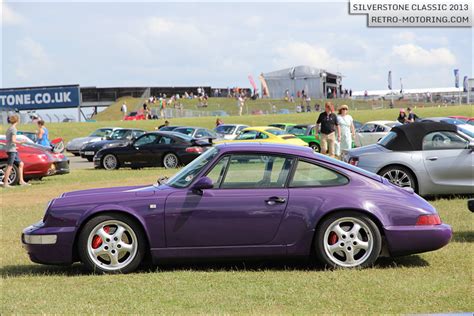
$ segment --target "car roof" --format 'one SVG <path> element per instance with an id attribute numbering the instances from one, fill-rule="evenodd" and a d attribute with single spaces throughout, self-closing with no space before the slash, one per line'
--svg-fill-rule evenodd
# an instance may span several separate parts
<path id="1" fill-rule="evenodd" d="M 224 143 L 216 145 L 220 150 L 227 151 L 253 151 L 257 152 L 261 151 L 266 152 L 285 153 L 290 154 L 302 155 L 310 157 L 315 152 L 309 147 L 295 145 L 283 144 L 274 143 L 276 144 L 256 142 L 240 142 L 236 141 L 231 143 Z"/>
<path id="2" fill-rule="evenodd" d="M 422 150 L 422 145 L 423 139 L 427 134 L 438 131 L 446 131 L 457 132 L 457 127 L 454 125 L 441 122 L 416 122 L 393 127 L 391 131 L 397 133 L 397 137 L 396 137 L 385 146 L 387 149 L 395 151 L 417 151 Z"/>
<path id="3" fill-rule="evenodd" d="M 294 123 L 273 123 L 269 124 L 269 126 L 274 125 L 284 125 L 293 126 L 297 124 Z"/>
<path id="4" fill-rule="evenodd" d="M 294 125 L 294 127 L 313 127 L 316 125 L 314 124 L 298 124 Z"/>
<path id="5" fill-rule="evenodd" d="M 265 131 L 269 129 L 279 129 L 278 127 L 270 126 L 250 126 L 252 127 L 248 127 L 244 129 L 244 131 L 251 130 L 261 131 Z"/>

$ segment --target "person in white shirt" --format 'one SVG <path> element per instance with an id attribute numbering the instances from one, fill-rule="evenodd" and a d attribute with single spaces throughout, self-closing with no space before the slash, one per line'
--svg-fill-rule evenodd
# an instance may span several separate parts
<path id="1" fill-rule="evenodd" d="M 127 106 L 125 101 L 124 101 L 121 107 L 121 111 L 123 114 L 123 120 L 125 120 L 125 118 L 127 115 Z"/>
<path id="2" fill-rule="evenodd" d="M 352 116 L 348 114 L 348 105 L 341 105 L 338 112 L 337 120 L 340 127 L 340 140 L 338 148 L 336 150 L 336 156 L 340 156 L 343 150 L 350 150 L 352 147 L 352 141 L 355 136 L 355 129 Z"/>

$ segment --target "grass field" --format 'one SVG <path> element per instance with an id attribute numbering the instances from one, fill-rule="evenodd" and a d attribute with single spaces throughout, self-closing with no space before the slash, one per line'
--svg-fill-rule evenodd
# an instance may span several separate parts
<path id="1" fill-rule="evenodd" d="M 153 183 L 160 176 L 169 176 L 174 171 L 156 169 L 106 171 L 100 170 L 75 170 L 68 175 L 45 178 L 42 182 L 33 181 L 31 188 L 18 187 L 8 190 L 0 190 L 0 217 L 1 277 L 0 314 L 84 314 L 140 313 L 155 314 L 299 314 L 432 313 L 469 312 L 474 310 L 472 295 L 473 283 L 474 217 L 467 209 L 465 199 L 459 198 L 435 200 L 431 202 L 438 210 L 442 219 L 454 228 L 454 237 L 450 244 L 439 251 L 399 258 L 378 260 L 376 267 L 364 270 L 343 270 L 327 271 L 305 261 L 249 262 L 162 265 L 144 269 L 131 275 L 100 276 L 87 274 L 78 263 L 70 267 L 41 266 L 30 262 L 20 242 L 21 230 L 40 219 L 48 201 L 66 191 L 100 187 Z M 164 122 L 160 121 L 74 123 L 48 124 L 51 138 L 62 136 L 67 140 L 86 135 L 99 127 L 108 126 L 139 127 L 150 130 Z M 251 125 L 263 125 L 274 122 L 312 123 L 316 118 L 315 112 L 302 114 L 226 117 L 225 123 L 243 123 Z M 418 108 L 416 112 L 419 116 L 473 115 L 473 106 Z M 394 110 L 359 110 L 350 112 L 356 120 L 395 119 L 398 113 Z M 172 124 L 214 127 L 215 118 L 203 117 L 188 119 L 171 119 Z M 21 129 L 34 130 L 36 126 L 24 125 Z"/>
<path id="2" fill-rule="evenodd" d="M 53 123 L 47 124 L 50 135 L 50 139 L 61 137 L 68 141 L 73 138 L 86 136 L 98 128 L 107 126 L 128 127 L 133 127 L 142 128 L 146 130 L 153 130 L 164 122 L 164 120 L 130 121 L 105 121 L 77 123 Z M 232 116 L 223 118 L 224 123 L 235 123 L 246 124 L 252 126 L 260 126 L 272 123 L 282 122 L 299 123 L 314 123 L 318 117 L 316 112 L 307 113 L 276 115 L 264 115 Z M 462 106 L 434 107 L 417 108 L 415 112 L 418 116 L 423 117 L 445 116 L 454 115 L 474 116 L 474 106 L 470 105 Z M 354 119 L 363 122 L 375 120 L 395 120 L 398 116 L 398 109 L 381 109 L 379 110 L 365 110 L 349 111 Z M 191 118 L 168 119 L 172 125 L 202 126 L 209 128 L 214 128 L 216 119 L 212 117 L 197 117 Z M 37 126 L 30 124 L 18 127 L 22 130 L 34 131 Z M 2 125 L 0 128 L 0 134 L 5 134 L 6 126 Z"/>
<path id="3" fill-rule="evenodd" d="M 27 188 L 21 187 L 0 191 L 1 205 L 1 281 L 0 314 L 24 314 L 28 313 L 65 314 L 161 313 L 166 314 L 301 314 L 330 313 L 353 314 L 378 313 L 439 313 L 472 311 L 474 307 L 472 299 L 473 254 L 474 246 L 473 215 L 466 209 L 466 200 L 457 198 L 432 201 L 444 221 L 452 225 L 454 232 L 454 237 L 450 244 L 439 251 L 399 258 L 378 260 L 376 267 L 364 270 L 343 270 L 327 271 L 304 261 L 252 262 L 237 262 L 198 264 L 171 264 L 148 268 L 130 275 L 99 276 L 86 273 L 79 264 L 69 267 L 43 266 L 30 262 L 20 242 L 20 235 L 23 228 L 35 222 L 42 217 L 47 201 L 66 191 L 97 187 L 153 183 L 158 176 L 170 175 L 170 171 L 157 168 L 140 170 L 120 170 L 112 172 L 96 170 L 78 170 L 68 175 L 47 178 Z"/>

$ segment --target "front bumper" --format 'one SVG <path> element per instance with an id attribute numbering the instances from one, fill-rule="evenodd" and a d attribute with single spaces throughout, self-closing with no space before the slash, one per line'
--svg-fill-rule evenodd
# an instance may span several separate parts
<path id="1" fill-rule="evenodd" d="M 91 150 L 80 150 L 80 154 L 81 158 L 93 158 L 95 155 L 97 151 Z"/>
<path id="2" fill-rule="evenodd" d="M 76 229 L 76 227 L 45 227 L 43 222 L 41 221 L 24 229 L 21 238 L 22 243 L 30 258 L 30 260 L 36 263 L 47 264 L 69 264 L 73 263 L 73 247 Z"/>
<path id="3" fill-rule="evenodd" d="M 66 174 L 70 173 L 69 160 L 65 160 L 63 161 L 58 161 L 54 163 L 56 171 L 55 174 L 57 175 Z"/>
<path id="4" fill-rule="evenodd" d="M 450 226 L 446 224 L 439 225 L 419 226 L 397 226 L 385 227 L 385 235 L 391 256 L 398 256 L 426 252 L 436 250 L 441 248 L 448 244 L 452 236 L 452 230 Z"/>

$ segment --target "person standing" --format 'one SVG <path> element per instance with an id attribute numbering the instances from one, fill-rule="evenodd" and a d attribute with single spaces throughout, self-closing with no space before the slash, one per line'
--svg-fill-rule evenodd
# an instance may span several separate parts
<path id="1" fill-rule="evenodd" d="M 243 108 L 245 104 L 245 101 L 242 95 L 239 95 L 238 100 L 239 112 L 239 116 L 243 116 L 242 115 Z"/>
<path id="2" fill-rule="evenodd" d="M 340 156 L 343 150 L 350 150 L 352 147 L 352 141 L 355 136 L 355 129 L 352 116 L 348 114 L 348 105 L 342 105 L 339 109 L 337 118 L 340 129 L 340 144 L 339 149 L 336 153 L 336 155 Z"/>
<path id="3" fill-rule="evenodd" d="M 20 160 L 19 155 L 17 151 L 16 144 L 21 144 L 26 142 L 26 140 L 21 141 L 17 139 L 17 131 L 16 127 L 19 120 L 19 116 L 15 114 L 9 117 L 9 122 L 11 125 L 6 132 L 6 149 L 8 158 L 7 159 L 7 167 L 5 171 L 3 181 L 4 181 L 3 186 L 5 188 L 9 188 L 10 186 L 8 182 L 12 170 L 15 163 L 18 165 L 19 173 L 19 185 L 31 185 L 24 181 L 23 175 L 23 171 L 24 163 Z"/>
<path id="4" fill-rule="evenodd" d="M 127 106 L 125 101 L 124 101 L 121 107 L 121 111 L 123 114 L 123 119 L 124 121 L 126 117 L 128 112 L 127 111 Z"/>
<path id="5" fill-rule="evenodd" d="M 216 120 L 215 126 L 216 124 L 216 128 L 217 127 L 223 124 L 223 123 L 222 119 L 218 118 Z"/>
<path id="6" fill-rule="evenodd" d="M 397 120 L 399 123 L 404 124 L 408 122 L 407 119 L 408 119 L 404 109 L 402 108 L 401 107 Z"/>
<path id="7" fill-rule="evenodd" d="M 407 108 L 408 116 L 406 121 L 410 123 L 412 123 L 416 122 L 419 118 L 415 113 L 413 113 L 411 108 L 409 107 Z"/>
<path id="8" fill-rule="evenodd" d="M 49 133 L 48 129 L 44 126 L 44 122 L 43 120 L 39 120 L 37 123 L 38 128 L 37 137 L 37 144 L 47 147 L 50 147 L 51 145 L 49 139 L 48 140 Z"/>
<path id="9" fill-rule="evenodd" d="M 334 105 L 330 102 L 325 103 L 325 111 L 320 114 L 316 123 L 316 132 L 321 133 L 321 150 L 323 154 L 327 154 L 332 157 L 334 157 L 335 152 L 336 130 L 338 135 L 338 142 L 340 139 L 340 129 L 337 121 L 337 117 L 334 113 Z"/>

